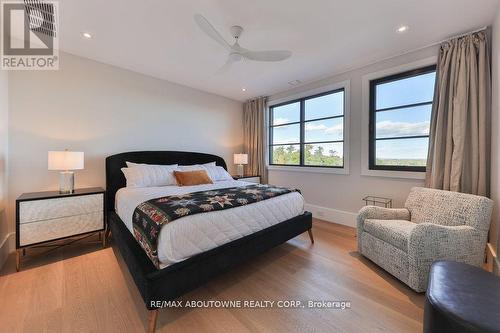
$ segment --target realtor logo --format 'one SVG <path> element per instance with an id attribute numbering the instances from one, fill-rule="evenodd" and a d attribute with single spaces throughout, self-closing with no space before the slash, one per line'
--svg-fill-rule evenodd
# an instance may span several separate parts
<path id="1" fill-rule="evenodd" d="M 58 43 L 58 2 L 45 0 L 25 0 L 23 1 L 2 1 L 1 4 L 1 64 L 0 68 L 4 70 L 56 70 L 59 68 Z"/>

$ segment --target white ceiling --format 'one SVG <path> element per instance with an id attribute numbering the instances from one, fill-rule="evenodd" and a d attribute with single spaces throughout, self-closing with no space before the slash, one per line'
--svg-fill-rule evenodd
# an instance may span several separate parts
<path id="1" fill-rule="evenodd" d="M 245 1 L 233 0 L 61 0 L 60 5 L 60 48 L 67 52 L 238 100 L 245 100 L 251 97 L 271 94 L 291 88 L 287 82 L 298 79 L 304 83 L 431 44 L 451 36 L 491 24 L 499 0 L 249 0 Z M 266 63 L 247 61 L 238 63 L 226 74 L 215 74 L 225 61 L 228 54 L 221 46 L 209 38 L 194 24 L 193 16 L 197 12 L 208 18 L 227 40 L 231 40 L 230 25 L 242 25 L 245 30 L 239 42 L 244 47 L 257 50 L 274 49 L 289 49 L 294 53 L 290 59 L 277 63 Z M 394 32 L 401 25 L 408 25 L 410 30 L 402 35 Z M 87 41 L 80 36 L 83 31 L 92 32 L 93 38 Z"/>

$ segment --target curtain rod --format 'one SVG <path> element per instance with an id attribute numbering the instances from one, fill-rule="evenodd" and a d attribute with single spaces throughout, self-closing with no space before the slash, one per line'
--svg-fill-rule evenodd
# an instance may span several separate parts
<path id="1" fill-rule="evenodd" d="M 261 98 L 268 98 L 268 96 L 256 96 L 258 97 L 254 97 L 246 100 L 244 103 L 251 102 L 257 100 Z"/>
<path id="2" fill-rule="evenodd" d="M 450 37 L 449 37 L 445 39 L 423 47 L 419 48 L 420 49 L 426 48 L 432 46 L 438 45 L 445 42 L 455 39 L 459 38 L 472 34 L 488 29 L 488 26 L 484 26 L 482 27 L 477 29 L 464 33 Z"/>

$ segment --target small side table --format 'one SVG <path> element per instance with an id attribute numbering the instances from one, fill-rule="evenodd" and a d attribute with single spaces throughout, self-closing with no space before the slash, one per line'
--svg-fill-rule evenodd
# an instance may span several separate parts
<path id="1" fill-rule="evenodd" d="M 36 247 L 59 247 L 98 233 L 104 248 L 105 244 L 105 190 L 99 187 L 91 188 L 76 189 L 72 194 L 61 194 L 57 191 L 52 191 L 29 193 L 22 194 L 16 201 L 16 268 L 19 272 L 21 261 L 21 252 L 23 256 L 27 248 Z M 61 244 L 61 241 L 71 239 L 73 240 Z"/>
<path id="2" fill-rule="evenodd" d="M 366 205 L 382 206 L 386 208 L 392 208 L 392 199 L 388 198 L 381 197 L 375 196 L 366 196 L 361 200 L 364 200 Z"/>

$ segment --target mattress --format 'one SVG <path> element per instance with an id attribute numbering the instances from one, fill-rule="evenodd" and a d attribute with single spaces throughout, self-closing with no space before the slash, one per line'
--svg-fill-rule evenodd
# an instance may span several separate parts
<path id="1" fill-rule="evenodd" d="M 269 199 L 243 206 L 228 209 L 185 216 L 163 226 L 158 239 L 158 258 L 160 262 L 160 268 L 182 261 L 195 255 L 212 249 L 237 239 L 243 237 L 302 214 L 304 210 L 304 200 L 301 194 L 296 191 Z M 133 233 L 132 217 L 135 209 L 139 204 L 148 200 L 165 196 L 176 195 L 208 190 L 249 185 L 253 184 L 243 181 L 227 180 L 203 185 L 179 187 L 175 186 L 149 187 L 145 188 L 122 188 L 116 192 L 115 210 L 130 232 Z"/>

